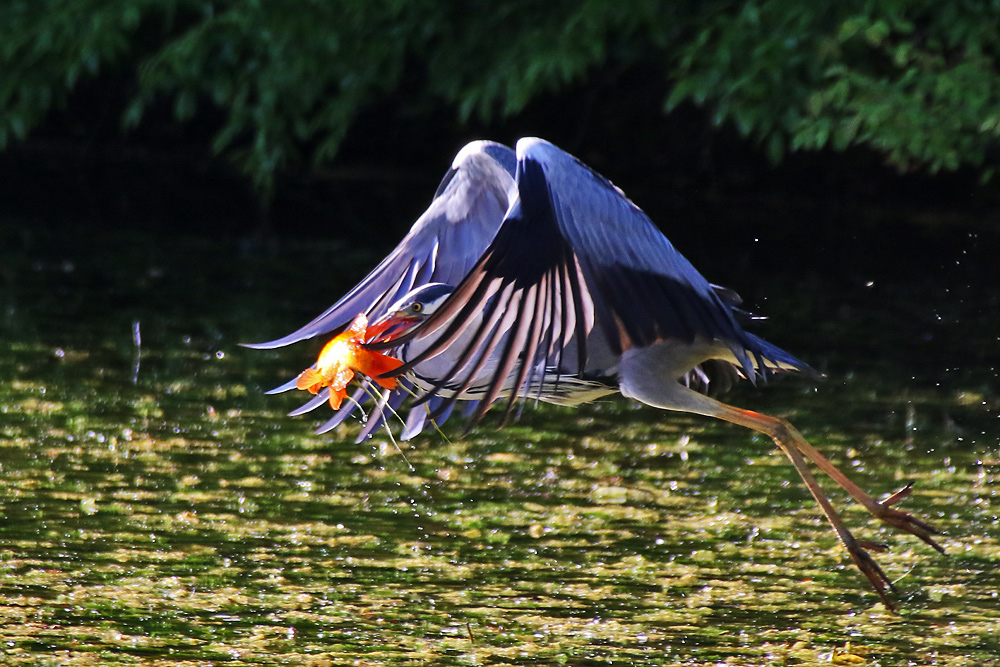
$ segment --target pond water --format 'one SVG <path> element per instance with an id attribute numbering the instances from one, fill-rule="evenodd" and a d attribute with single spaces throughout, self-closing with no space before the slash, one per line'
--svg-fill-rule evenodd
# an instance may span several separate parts
<path id="1" fill-rule="evenodd" d="M 725 664 L 1000 665 L 1000 497 L 998 296 L 988 276 L 943 281 L 933 270 L 852 282 L 810 274 L 793 283 L 780 275 L 755 277 L 748 305 L 771 316 L 759 332 L 828 373 L 819 386 L 791 378 L 730 393 L 729 403 L 787 417 L 819 448 L 877 497 L 914 480 L 917 489 L 904 506 L 942 529 L 945 558 L 911 536 L 890 532 L 825 484 L 857 535 L 887 542 L 893 550 L 876 558 L 897 585 L 900 614 L 888 614 L 855 570 L 790 466 L 768 439 L 727 424 L 636 406 L 620 398 L 577 409 L 527 406 L 520 420 L 498 432 L 490 419 L 463 438 L 460 423 L 397 446 L 384 432 L 355 445 L 356 423 L 322 436 L 312 432 L 328 415 L 286 416 L 302 397 L 262 395 L 311 363 L 322 341 L 268 353 L 238 347 L 288 332 L 324 308 L 379 258 L 338 245 L 92 232 L 46 232 L 16 221 L 0 226 L 0 660 L 8 665 L 259 665 Z"/>

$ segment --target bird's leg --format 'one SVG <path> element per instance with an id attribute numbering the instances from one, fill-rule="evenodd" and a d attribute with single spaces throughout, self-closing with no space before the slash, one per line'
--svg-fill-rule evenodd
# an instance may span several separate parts
<path id="1" fill-rule="evenodd" d="M 887 609 L 894 611 L 895 607 L 886 595 L 886 588 L 895 589 L 884 572 L 870 556 L 868 550 L 885 551 L 886 547 L 880 544 L 855 538 L 846 526 L 839 514 L 831 504 L 803 458 L 799 441 L 805 442 L 801 435 L 786 421 L 758 413 L 737 408 L 710 399 L 718 408 L 710 415 L 769 435 L 789 459 L 847 549 L 854 563 L 867 578 Z"/>
<path id="2" fill-rule="evenodd" d="M 877 501 L 851 480 L 814 447 L 787 421 L 759 413 L 734 407 L 709 399 L 701 412 L 764 433 L 777 442 L 781 440 L 797 449 L 826 473 L 876 518 L 894 527 L 913 534 L 944 555 L 944 550 L 931 536 L 938 532 L 932 526 L 908 513 L 894 509 L 893 505 L 910 495 L 913 486 L 908 485 L 881 501 Z"/>
<path id="3" fill-rule="evenodd" d="M 811 460 L 875 516 L 920 537 L 936 548 L 941 549 L 929 536 L 934 529 L 906 514 L 890 507 L 910 493 L 907 487 L 881 502 L 875 501 L 849 479 L 805 440 L 794 427 L 785 420 L 727 405 L 681 385 L 664 384 L 655 374 L 640 366 L 622 368 L 621 390 L 623 394 L 660 408 L 694 413 L 717 418 L 758 431 L 770 437 L 789 459 L 846 547 L 853 561 L 870 582 L 888 609 L 894 608 L 886 595 L 886 588 L 893 588 L 884 573 L 869 555 L 867 550 L 884 551 L 887 546 L 867 540 L 857 540 L 847 528 L 809 469 L 803 455 Z"/>
<path id="4" fill-rule="evenodd" d="M 794 441 L 796 447 L 821 469 L 825 472 L 857 501 L 875 517 L 892 526 L 915 535 L 942 554 L 945 550 L 930 536 L 939 532 L 927 523 L 907 513 L 891 507 L 911 494 L 913 484 L 908 484 L 881 501 L 877 501 L 859 487 L 835 466 L 820 452 L 810 444 L 788 423 L 784 422 L 785 428 Z M 749 413 L 761 417 L 767 417 L 758 413 Z"/>

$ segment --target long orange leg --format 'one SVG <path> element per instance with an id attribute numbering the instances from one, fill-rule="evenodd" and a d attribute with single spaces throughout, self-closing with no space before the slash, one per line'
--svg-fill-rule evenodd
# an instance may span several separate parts
<path id="1" fill-rule="evenodd" d="M 782 419 L 734 407 L 709 399 L 714 408 L 711 412 L 711 416 L 755 430 L 769 436 L 788 457 L 844 544 L 855 564 L 870 582 L 887 609 L 895 611 L 895 607 L 886 595 L 886 587 L 895 588 L 882 570 L 868 554 L 868 550 L 885 551 L 885 546 L 866 540 L 858 540 L 851 534 L 815 479 L 802 456 L 804 454 L 825 472 L 873 515 L 891 525 L 916 535 L 942 553 L 943 549 L 929 536 L 936 530 L 907 513 L 892 509 L 891 506 L 911 493 L 909 485 L 883 501 L 876 501 L 855 484 L 804 439 L 792 425 Z"/>
<path id="2" fill-rule="evenodd" d="M 718 403 L 719 411 L 712 416 L 764 433 L 770 437 L 784 450 L 789 445 L 794 446 L 834 480 L 860 504 L 875 517 L 892 526 L 910 533 L 918 537 L 941 553 L 945 553 L 943 549 L 930 535 L 938 533 L 933 527 L 907 513 L 892 508 L 893 505 L 910 495 L 913 486 L 908 485 L 881 501 L 877 501 L 859 487 L 816 449 L 786 420 Z"/>
<path id="3" fill-rule="evenodd" d="M 845 525 L 839 514 L 831 504 L 817 481 L 808 468 L 796 441 L 797 434 L 792 426 L 780 419 L 719 403 L 721 409 L 716 417 L 764 433 L 771 438 L 790 460 L 846 548 L 854 563 L 869 581 L 887 609 L 895 611 L 895 605 L 887 598 L 886 587 L 894 590 L 892 583 L 884 572 L 868 553 L 868 549 L 884 551 L 886 547 L 873 542 L 857 540 Z"/>
<path id="4" fill-rule="evenodd" d="M 801 436 L 794 427 L 786 421 L 753 413 L 749 413 L 783 422 L 783 427 L 794 441 L 796 447 L 836 482 L 875 517 L 892 526 L 915 535 L 942 554 L 945 550 L 930 536 L 938 532 L 932 526 L 908 513 L 893 509 L 892 506 L 910 495 L 912 491 L 912 484 L 907 485 L 881 501 L 876 501 L 853 482 Z"/>
<path id="5" fill-rule="evenodd" d="M 623 394 L 660 408 L 694 413 L 717 418 L 758 431 L 770 437 L 789 459 L 848 551 L 854 563 L 869 581 L 885 606 L 892 611 L 896 608 L 886 596 L 886 589 L 894 588 L 886 575 L 870 556 L 867 551 L 886 551 L 887 546 L 867 540 L 858 540 L 852 535 L 812 474 L 803 455 L 826 473 L 874 516 L 887 523 L 917 536 L 943 554 L 943 550 L 931 537 L 936 531 L 928 524 L 891 507 L 911 493 L 909 485 L 881 501 L 874 500 L 805 440 L 794 427 L 785 420 L 727 405 L 679 384 L 664 383 L 658 373 L 639 356 L 625 357 L 622 362 L 620 387 Z"/>

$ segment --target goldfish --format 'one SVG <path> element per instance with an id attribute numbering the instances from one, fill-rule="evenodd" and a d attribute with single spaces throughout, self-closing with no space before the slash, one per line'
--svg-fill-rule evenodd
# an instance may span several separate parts
<path id="1" fill-rule="evenodd" d="M 354 320 L 348 329 L 331 339 L 322 349 L 314 367 L 308 368 L 299 375 L 296 381 L 296 388 L 315 394 L 328 385 L 330 389 L 329 403 L 334 410 L 338 410 L 347 393 L 346 388 L 357 372 L 367 376 L 386 390 L 395 390 L 399 384 L 395 378 L 378 378 L 382 374 L 393 370 L 404 364 L 401 360 L 363 347 L 365 341 L 378 335 L 382 331 L 375 331 L 376 327 L 369 329 L 367 318 L 362 312 Z"/>

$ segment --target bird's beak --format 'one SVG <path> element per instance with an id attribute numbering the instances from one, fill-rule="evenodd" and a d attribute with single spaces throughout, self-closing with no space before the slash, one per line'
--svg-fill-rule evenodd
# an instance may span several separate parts
<path id="1" fill-rule="evenodd" d="M 391 341 L 408 330 L 412 324 L 416 322 L 416 318 L 407 315 L 401 310 L 384 315 L 369 326 L 366 332 L 367 343 L 382 343 Z"/>

